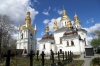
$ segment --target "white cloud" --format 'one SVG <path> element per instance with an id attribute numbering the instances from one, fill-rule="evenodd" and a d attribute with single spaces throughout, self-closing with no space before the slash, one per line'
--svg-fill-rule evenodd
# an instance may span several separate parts
<path id="1" fill-rule="evenodd" d="M 61 15 L 62 14 L 62 10 L 58 10 L 57 13 Z"/>
<path id="2" fill-rule="evenodd" d="M 41 38 L 37 38 L 37 49 L 39 48 L 39 42 L 38 41 L 42 39 Z"/>
<path id="3" fill-rule="evenodd" d="M 12 38 L 17 40 L 18 38 L 18 34 L 15 34 L 15 32 L 12 36 Z"/>
<path id="4" fill-rule="evenodd" d="M 47 20 L 46 18 L 43 22 L 44 24 L 48 24 L 49 22 L 48 18 Z"/>
<path id="5" fill-rule="evenodd" d="M 100 29 L 100 23 L 96 23 L 96 24 L 88 28 L 84 28 L 86 31 L 87 29 L 87 34 L 90 35 L 90 34 L 95 32 L 95 31 Z M 92 37 L 91 36 L 87 36 L 87 37 L 88 42 L 89 46 L 92 39 Z"/>
<path id="6" fill-rule="evenodd" d="M 87 30 L 88 34 L 90 34 L 94 32 L 95 32 L 95 31 L 100 29 L 100 23 L 96 23 L 95 25 L 88 28 L 83 28 Z"/>
<path id="7" fill-rule="evenodd" d="M 49 11 L 51 8 L 50 6 L 47 11 L 45 8 L 43 12 L 42 13 L 42 14 L 47 15 L 49 15 Z"/>
<path id="8" fill-rule="evenodd" d="M 20 22 L 21 26 L 24 22 L 25 23 L 26 12 L 29 11 L 31 12 L 31 17 L 33 22 L 35 18 L 35 17 L 38 13 L 38 11 L 37 11 L 33 8 L 30 7 L 31 3 L 30 0 L 23 0 L 25 1 L 21 0 L 0 0 L 0 14 L 5 14 L 9 16 L 10 16 L 10 18 L 14 21 L 15 25 L 19 26 L 18 25 Z"/>
<path id="9" fill-rule="evenodd" d="M 87 37 L 88 44 L 89 46 L 92 39 L 92 37 L 88 36 Z"/>
<path id="10" fill-rule="evenodd" d="M 87 20 L 86 24 L 87 22 L 87 24 L 92 22 L 93 23 L 94 22 L 94 18 L 89 18 L 91 19 Z"/>
<path id="11" fill-rule="evenodd" d="M 42 13 L 45 15 L 49 15 L 48 11 L 43 11 Z"/>

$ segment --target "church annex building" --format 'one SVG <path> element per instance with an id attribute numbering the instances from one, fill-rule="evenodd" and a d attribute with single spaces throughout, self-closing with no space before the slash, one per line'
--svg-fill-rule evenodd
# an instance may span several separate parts
<path id="1" fill-rule="evenodd" d="M 77 15 L 75 13 L 74 19 L 74 23 L 73 25 L 69 17 L 70 16 L 67 16 L 66 12 L 63 8 L 62 14 L 61 21 L 60 19 L 61 27 L 60 29 L 59 27 L 56 20 L 54 22 L 54 28 L 53 26 L 54 30 L 53 34 L 49 34 L 49 28 L 47 25 L 45 29 L 45 34 L 39 42 L 39 48 L 40 54 L 43 50 L 47 56 L 48 55 L 50 54 L 50 50 L 53 50 L 55 54 L 56 53 L 59 51 L 61 53 L 63 51 L 71 51 L 75 54 L 80 54 L 85 52 L 85 46 L 86 46 L 88 45 L 87 40 L 87 31 L 84 29 L 82 29 L 81 24 L 81 22 L 79 20 Z"/>

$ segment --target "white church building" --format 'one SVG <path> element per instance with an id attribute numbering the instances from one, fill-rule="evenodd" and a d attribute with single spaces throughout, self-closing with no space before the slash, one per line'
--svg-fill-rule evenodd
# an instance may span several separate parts
<path id="1" fill-rule="evenodd" d="M 30 50 L 34 50 L 32 51 L 36 52 L 36 47 L 37 43 L 36 38 L 36 34 L 37 30 L 36 29 L 36 24 L 34 28 L 31 24 L 31 21 L 30 12 L 27 12 L 27 15 L 25 19 L 25 24 L 21 26 L 18 27 L 18 36 L 17 45 L 17 49 L 23 49 L 27 51 L 25 51 L 27 54 L 30 53 Z"/>
<path id="2" fill-rule="evenodd" d="M 85 52 L 85 47 L 88 45 L 87 40 L 87 31 L 81 27 L 81 22 L 79 20 L 77 15 L 75 13 L 74 20 L 74 24 L 72 24 L 72 22 L 69 17 L 66 13 L 66 12 L 64 9 L 62 12 L 62 16 L 60 21 L 61 25 L 61 28 L 59 28 L 59 27 L 56 20 L 54 22 L 54 28 L 53 26 L 54 30 L 53 34 L 50 34 L 49 32 L 49 28 L 50 27 L 46 26 L 45 31 L 45 33 L 41 40 L 37 41 L 39 42 L 39 48 L 40 54 L 43 50 L 47 56 L 48 54 L 49 56 L 50 52 L 51 48 L 54 52 L 55 53 L 57 53 L 59 50 L 59 52 L 66 51 L 71 51 L 75 54 L 80 54 L 84 52 Z"/>

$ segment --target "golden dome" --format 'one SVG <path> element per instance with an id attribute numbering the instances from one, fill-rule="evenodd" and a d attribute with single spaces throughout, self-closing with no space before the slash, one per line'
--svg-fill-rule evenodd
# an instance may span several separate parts
<path id="1" fill-rule="evenodd" d="M 62 14 L 61 20 L 66 19 L 70 20 L 68 16 L 66 15 L 66 11 L 64 10 L 63 9 Z"/>
<path id="2" fill-rule="evenodd" d="M 34 30 L 33 26 L 29 25 L 28 26 L 28 27 L 25 26 L 27 25 L 24 25 L 19 29 L 22 30 L 26 28 L 27 28 Z"/>
<path id="3" fill-rule="evenodd" d="M 75 13 L 74 20 L 75 20 L 74 24 L 80 23 L 78 24 L 82 23 L 78 20 L 78 17 Z"/>
<path id="4" fill-rule="evenodd" d="M 45 26 L 47 27 L 45 29 L 46 33 L 49 32 L 49 26 Z"/>
<path id="5" fill-rule="evenodd" d="M 58 29 L 57 21 L 55 19 L 54 24 L 54 29 Z"/>
<path id="6" fill-rule="evenodd" d="M 67 23 L 67 27 L 70 28 L 72 27 L 72 25 L 71 21 L 68 21 Z"/>
<path id="7" fill-rule="evenodd" d="M 30 25 L 31 23 L 31 21 L 30 12 L 27 12 L 27 17 L 26 15 L 25 22 L 27 20 Z"/>
<path id="8" fill-rule="evenodd" d="M 31 25 L 31 21 L 30 12 L 27 12 L 27 15 L 25 19 L 25 24 L 19 28 L 21 29 L 19 30 L 22 30 L 26 28 L 28 28 L 34 30 L 33 26 Z M 26 20 L 27 20 L 27 21 L 26 22 Z"/>
<path id="9" fill-rule="evenodd" d="M 64 9 L 62 12 L 63 17 L 64 16 L 66 15 L 66 11 Z"/>

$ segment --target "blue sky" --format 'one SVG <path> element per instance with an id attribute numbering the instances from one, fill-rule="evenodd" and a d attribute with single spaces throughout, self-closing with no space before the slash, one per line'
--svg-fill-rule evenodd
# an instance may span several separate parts
<path id="1" fill-rule="evenodd" d="M 88 34 L 88 40 L 90 40 L 93 38 L 90 35 L 90 33 L 94 32 L 96 30 L 100 29 L 100 0 L 0 0 L 0 14 L 5 14 L 9 16 L 10 16 L 10 18 L 14 21 L 14 25 L 17 30 L 19 24 L 23 25 L 25 22 L 26 12 L 29 11 L 31 12 L 32 23 L 33 27 L 35 23 L 37 26 L 37 30 L 38 30 L 37 34 L 37 38 L 38 40 L 42 37 L 45 32 L 45 27 L 47 23 L 48 23 L 48 24 L 50 28 L 50 32 L 53 32 L 53 23 L 55 17 L 59 24 L 60 17 L 63 15 L 61 13 L 63 9 L 63 5 L 66 11 L 68 16 L 69 16 L 73 23 L 74 19 L 74 17 L 75 13 L 75 11 L 78 16 L 80 21 L 81 21 L 82 25 L 83 28 L 87 30 Z M 15 33 L 13 35 L 15 39 L 17 37 L 17 33 Z"/>
<path id="2" fill-rule="evenodd" d="M 57 18 L 62 16 L 62 15 L 58 13 L 58 9 L 60 12 L 63 8 L 63 4 L 64 6 L 65 11 L 66 9 L 67 15 L 71 18 L 69 19 L 74 20 L 74 15 L 76 11 L 77 16 L 78 14 L 79 19 L 82 23 L 82 27 L 87 28 L 88 28 L 95 25 L 95 24 L 100 22 L 100 0 L 37 0 L 38 3 L 34 3 L 33 9 L 34 7 L 38 12 L 39 10 L 39 14 L 37 15 L 35 20 L 34 21 L 37 25 L 38 30 L 37 37 L 40 38 L 41 36 L 41 31 L 42 33 L 45 29 L 45 24 L 42 22 L 46 19 L 49 19 L 50 20 L 56 17 Z M 49 15 L 46 15 L 42 13 L 46 10 L 46 13 L 47 11 Z"/>

